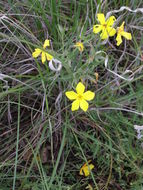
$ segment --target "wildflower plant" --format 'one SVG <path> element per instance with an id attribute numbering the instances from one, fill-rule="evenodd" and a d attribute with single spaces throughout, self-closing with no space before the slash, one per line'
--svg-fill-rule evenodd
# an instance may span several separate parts
<path id="1" fill-rule="evenodd" d="M 79 174 L 85 176 L 86 177 L 90 175 L 91 171 L 94 167 L 94 166 L 91 162 L 91 160 L 89 160 L 87 164 L 86 162 L 81 168 Z"/>
<path id="2" fill-rule="evenodd" d="M 116 189 L 120 181 L 124 189 L 135 189 L 128 184 L 135 184 L 137 179 L 142 184 L 142 172 L 140 168 L 142 161 L 142 151 L 139 152 L 136 142 L 138 139 L 142 140 L 142 131 L 141 126 L 136 127 L 137 133 L 137 139 L 134 138 L 136 134 L 132 132 L 132 124 L 134 120 L 139 126 L 142 118 L 141 116 L 138 121 L 137 115 L 142 116 L 142 91 L 138 90 L 143 86 L 137 82 L 141 79 L 140 55 L 141 47 L 138 46 L 138 41 L 142 42 L 141 36 L 135 40 L 136 50 L 131 47 L 117 49 L 122 44 L 123 38 L 131 40 L 133 35 L 125 30 L 125 21 L 118 25 L 116 21 L 117 16 L 121 17 L 118 11 L 112 11 L 112 5 L 116 3 L 109 3 L 110 7 L 110 13 L 116 13 L 117 15 L 112 15 L 106 19 L 103 13 L 97 13 L 97 23 L 90 23 L 93 19 L 96 8 L 93 1 L 63 1 L 44 1 L 44 4 L 31 1 L 27 4 L 22 0 L 23 7 L 20 11 L 24 10 L 24 14 L 15 14 L 20 12 L 17 8 L 20 4 L 20 0 L 17 0 L 18 6 L 7 7 L 13 3 L 5 3 L 6 10 L 2 11 L 1 18 L 1 44 L 4 44 L 1 49 L 1 58 L 5 52 L 5 55 L 1 65 L 1 108 L 2 112 L 1 117 L 1 131 L 0 138 L 5 143 L 1 145 L 1 183 L 5 182 L 7 178 L 10 183 L 8 188 L 13 185 L 13 189 L 24 189 L 28 188 L 49 189 L 82 189 L 89 184 L 87 189 Z M 29 48 L 36 39 L 42 37 L 42 32 L 50 37 L 54 42 L 54 49 L 55 51 L 53 55 L 48 50 L 50 43 L 49 39 L 46 39 L 43 44 L 32 51 L 32 58 L 29 59 Z M 75 166 L 82 157 L 95 159 L 98 166 L 95 174 L 94 167 L 95 167 L 91 160 L 83 164 L 79 170 L 79 175 L 86 178 L 79 180 L 75 171 Z M 91 112 L 86 114 L 83 113 L 73 114 L 70 112 L 79 110 L 87 112 L 89 108 L 89 102 L 93 100 L 93 107 Z M 82 78 L 84 81 L 88 80 L 93 90 L 82 82 L 77 83 L 73 91 L 71 85 L 74 81 L 78 81 Z M 112 38 L 109 49 L 107 43 L 105 47 L 98 39 L 98 44 L 95 44 L 95 38 L 108 41 L 108 37 Z M 44 66 L 40 67 L 39 64 L 33 66 L 34 58 L 38 58 L 42 64 L 49 62 Z M 65 107 L 65 99 L 71 104 L 69 110 L 64 115 Z M 140 15 L 137 15 L 136 26 L 131 27 L 137 31 L 138 22 L 142 21 Z M 100 10 L 105 6 L 104 2 L 95 1 Z M 126 82 L 129 75 L 136 80 Z M 73 44 L 74 39 L 81 39 L 84 41 L 77 41 Z M 109 69 L 114 69 L 111 77 Z M 96 99 L 96 105 L 94 101 L 95 93 L 97 94 Z M 26 173 L 26 178 L 19 177 Z M 140 95 L 140 100 L 138 101 L 136 95 Z M 34 167 L 27 167 L 31 165 L 31 159 Z M 92 25 L 93 27 L 92 31 L 88 28 Z M 6 86 L 6 92 L 3 85 L 5 82 Z M 96 34 L 93 39 L 92 32 Z M 74 47 L 72 53 L 70 46 Z M 11 14 L 4 14 L 8 12 L 9 9 Z M 132 11 L 131 15 L 138 11 Z M 128 68 L 132 72 L 126 72 Z M 10 177 L 14 171 L 14 177 Z M 4 175 L 7 170 L 8 176 Z M 11 43 L 16 47 L 12 48 Z M 133 118 L 131 114 L 136 114 Z M 88 180 L 88 176 L 93 182 Z M 2 188 L 6 188 L 2 183 Z M 97 183 L 98 188 L 94 187 Z M 24 171 L 20 169 L 25 167 Z M 128 144 L 126 143 L 129 136 Z M 134 149 L 130 148 L 134 145 Z M 121 179 L 117 178 L 121 175 Z M 64 97 L 62 92 L 65 92 Z M 12 166 L 16 167 L 11 169 Z M 14 8 L 14 14 L 12 12 Z"/>
<path id="3" fill-rule="evenodd" d="M 94 25 L 93 28 L 93 32 L 96 34 L 100 32 L 102 33 L 100 35 L 101 39 L 108 39 L 106 38 L 111 37 L 115 35 L 116 34 L 116 30 L 113 26 L 113 25 L 116 20 L 117 19 L 113 16 L 109 17 L 106 21 L 105 18 L 104 14 L 100 13 L 101 14 L 97 14 L 97 18 L 99 22 L 99 24 Z"/>
<path id="4" fill-rule="evenodd" d="M 50 41 L 47 39 L 46 39 L 43 45 L 43 49 L 39 48 L 36 48 L 34 52 L 32 54 L 33 57 L 36 58 L 41 54 L 41 60 L 43 64 L 44 64 L 46 60 L 51 61 L 53 58 L 54 57 L 50 54 L 46 52 L 46 47 L 49 47 L 50 45 Z"/>
<path id="5" fill-rule="evenodd" d="M 120 27 L 117 28 L 117 38 L 116 36 L 117 46 L 119 46 L 122 42 L 122 36 L 126 38 L 127 40 L 131 40 L 132 38 L 132 37 L 131 33 L 129 33 L 125 31 L 124 30 L 124 26 L 125 22 L 123 22 Z"/>
<path id="6" fill-rule="evenodd" d="M 87 101 L 90 101 L 94 99 L 95 93 L 88 90 L 89 91 L 84 92 L 85 90 L 85 86 L 80 82 L 79 82 L 76 87 L 76 92 L 72 91 L 68 91 L 65 93 L 68 99 L 73 100 L 74 100 L 72 104 L 71 110 L 74 111 L 79 109 L 80 108 L 84 111 L 86 112 L 88 109 L 89 105 Z"/>

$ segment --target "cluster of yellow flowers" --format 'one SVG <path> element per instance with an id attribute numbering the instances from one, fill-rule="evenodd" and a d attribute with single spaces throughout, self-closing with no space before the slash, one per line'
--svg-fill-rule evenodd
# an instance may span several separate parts
<path id="1" fill-rule="evenodd" d="M 124 31 L 124 26 L 125 22 L 122 23 L 121 26 L 116 29 L 113 26 L 116 19 L 114 16 L 110 16 L 106 21 L 104 14 L 100 13 L 101 14 L 97 14 L 97 18 L 100 24 L 97 24 L 93 26 L 93 32 L 96 34 L 100 32 L 101 32 L 100 36 L 103 40 L 113 36 L 117 33 L 116 42 L 117 40 L 117 46 L 119 46 L 122 42 L 122 36 L 126 38 L 127 40 L 131 40 L 132 38 L 131 33 Z M 76 92 L 72 91 L 68 91 L 64 94 L 66 95 L 68 99 L 73 100 L 72 106 L 71 109 L 73 111 L 77 110 L 80 108 L 84 111 L 86 112 L 88 109 L 89 105 L 87 101 L 90 101 L 94 99 L 95 95 L 95 93 L 90 91 L 89 90 L 85 92 L 85 85 L 80 82 L 79 82 L 76 87 Z M 46 48 L 50 46 L 50 42 L 47 38 L 43 44 L 43 48 L 36 48 L 32 55 L 35 59 L 36 58 L 40 55 L 41 55 L 41 60 L 43 64 L 44 64 L 46 60 L 49 61 L 53 60 L 54 59 L 53 56 L 46 51 Z M 76 47 L 81 52 L 83 52 L 84 48 L 84 46 L 82 42 L 78 42 L 73 46 Z"/>
<path id="2" fill-rule="evenodd" d="M 116 42 L 117 40 L 117 46 L 119 46 L 122 42 L 122 36 L 126 38 L 127 40 L 131 40 L 132 38 L 131 33 L 125 32 L 124 30 L 124 26 L 125 22 L 123 22 L 119 28 L 118 26 L 116 30 L 113 26 L 116 19 L 114 16 L 109 17 L 106 21 L 105 18 L 104 14 L 97 14 L 97 18 L 100 24 L 97 24 L 93 26 L 93 32 L 96 34 L 100 32 L 102 33 L 100 35 L 101 39 L 108 39 L 106 38 L 114 36 L 117 32 Z"/>

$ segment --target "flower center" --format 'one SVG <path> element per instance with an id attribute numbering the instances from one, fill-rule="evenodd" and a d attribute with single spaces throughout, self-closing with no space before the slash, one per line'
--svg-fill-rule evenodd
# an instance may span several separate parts
<path id="1" fill-rule="evenodd" d="M 78 93 L 78 98 L 77 96 L 78 100 L 82 100 L 83 99 L 83 95 L 79 94 Z"/>
<path id="2" fill-rule="evenodd" d="M 118 28 L 118 33 L 122 33 L 124 30 L 123 28 Z"/>
<path id="3" fill-rule="evenodd" d="M 103 23 L 103 27 L 106 28 L 107 26 L 106 22 L 104 25 Z"/>

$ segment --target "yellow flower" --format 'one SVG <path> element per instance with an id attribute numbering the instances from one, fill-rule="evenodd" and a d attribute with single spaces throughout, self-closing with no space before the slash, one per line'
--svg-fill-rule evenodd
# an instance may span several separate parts
<path id="1" fill-rule="evenodd" d="M 32 54 L 33 57 L 36 58 L 41 54 L 41 58 L 43 65 L 46 60 L 47 59 L 49 61 L 53 59 L 53 56 L 43 50 L 39 48 L 36 48 L 34 52 Z M 46 47 L 50 46 L 50 41 L 47 39 L 46 39 L 43 45 L 43 49 L 46 49 Z"/>
<path id="2" fill-rule="evenodd" d="M 114 23 L 116 20 L 117 19 L 113 16 L 109 17 L 106 22 L 105 19 L 105 18 L 104 14 L 97 14 L 98 21 L 101 23 L 93 26 L 93 31 L 95 34 L 100 32 L 101 30 L 102 32 L 100 35 L 101 39 L 106 39 L 110 36 L 114 36 L 116 32 L 116 31 L 117 30 L 112 27 Z"/>
<path id="3" fill-rule="evenodd" d="M 84 47 L 83 43 L 79 42 L 78 42 L 73 46 L 76 47 L 77 47 L 80 52 L 83 52 L 84 48 Z"/>
<path id="4" fill-rule="evenodd" d="M 85 177 L 89 176 L 91 171 L 94 167 L 94 165 L 90 163 L 92 161 L 90 160 L 89 159 L 88 164 L 86 163 L 82 166 L 79 173 L 80 175 L 84 175 Z"/>
<path id="5" fill-rule="evenodd" d="M 125 22 L 123 22 L 121 26 L 117 28 L 117 38 L 116 36 L 117 46 L 119 46 L 122 42 L 122 37 L 121 39 L 122 36 L 126 38 L 127 40 L 131 40 L 132 38 L 131 33 L 129 33 L 124 31 L 124 26 Z"/>
<path id="6" fill-rule="evenodd" d="M 93 99 L 95 95 L 96 94 L 90 91 L 83 92 L 85 91 L 85 86 L 80 82 L 79 82 L 76 87 L 76 92 L 72 91 L 68 91 L 65 93 L 67 97 L 71 100 L 74 100 L 72 104 L 72 106 L 71 110 L 74 111 L 79 109 L 79 107 L 84 111 L 86 112 L 89 106 L 87 101 L 89 101 Z"/>

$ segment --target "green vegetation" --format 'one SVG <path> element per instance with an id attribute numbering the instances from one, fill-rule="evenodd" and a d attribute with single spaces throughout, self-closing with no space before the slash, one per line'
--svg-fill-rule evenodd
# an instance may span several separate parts
<path id="1" fill-rule="evenodd" d="M 142 73 L 143 56 L 142 51 L 143 37 L 142 33 L 143 27 L 143 12 L 139 11 L 135 12 L 131 12 L 126 9 L 111 14 L 117 18 L 117 27 L 124 21 L 126 30 L 132 34 L 132 40 L 129 41 L 124 39 L 120 46 L 116 46 L 115 36 L 105 41 L 101 40 L 99 34 L 94 34 L 92 30 L 93 26 L 97 22 L 96 13 L 103 13 L 106 15 L 109 11 L 119 9 L 123 6 L 128 6 L 132 11 L 142 6 L 140 0 L 133 1 L 113 0 L 106 1 L 96 0 L 11 0 L 0 0 L 0 7 L 0 114 L 0 190 L 84 190 L 89 184 L 97 190 L 143 190 L 143 148 L 141 147 L 142 139 L 137 139 L 137 132 L 134 128 L 134 125 L 143 125 L 143 71 Z M 81 81 L 86 86 L 86 90 L 90 90 L 95 93 L 95 98 L 90 102 L 88 112 L 80 110 L 73 112 L 71 110 L 71 103 L 65 95 L 65 91 L 75 90 L 76 85 Z M 36 47 L 41 48 L 46 38 L 51 40 L 51 45 L 48 49 L 49 53 L 62 62 L 62 69 L 57 72 L 53 71 L 49 68 L 48 61 L 42 64 L 40 57 L 33 59 L 32 54 Z M 79 175 L 80 167 L 90 159 L 95 166 L 88 177 Z M 74 47 L 75 43 L 80 41 L 84 43 L 84 51 L 81 53 Z M 107 67 L 104 66 L 108 57 L 108 63 Z M 98 81 L 95 73 L 98 73 Z"/>

